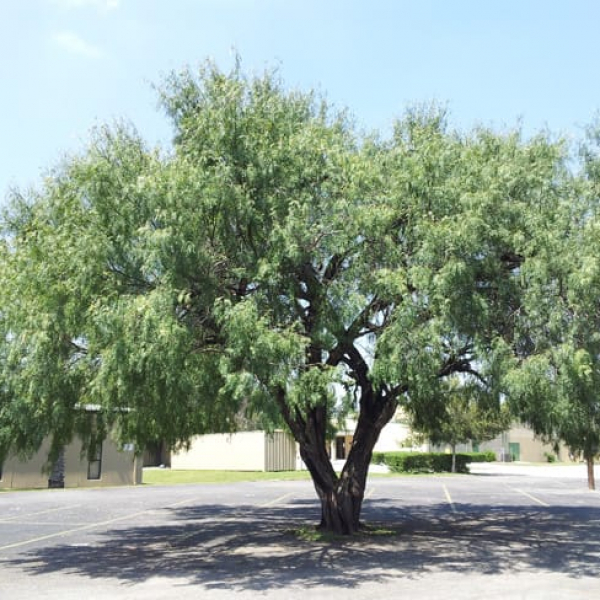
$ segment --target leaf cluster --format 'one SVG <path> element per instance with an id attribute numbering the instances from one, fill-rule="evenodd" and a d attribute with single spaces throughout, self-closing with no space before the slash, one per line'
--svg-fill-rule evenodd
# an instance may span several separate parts
<path id="1" fill-rule="evenodd" d="M 312 92 L 288 91 L 275 71 L 247 77 L 238 64 L 227 74 L 208 62 L 198 71 L 174 72 L 159 89 L 161 102 L 175 129 L 172 153 L 148 148 L 132 126 L 121 123 L 96 131 L 87 149 L 55 168 L 38 191 L 13 194 L 2 220 L 0 292 L 0 446 L 32 451 L 46 435 L 54 435 L 56 448 L 88 425 L 90 408 L 97 414 L 96 426 L 139 444 L 162 438 L 171 446 L 186 442 L 194 433 L 234 430 L 242 414 L 268 428 L 286 423 L 297 438 L 319 446 L 333 419 L 352 409 L 370 426 L 381 427 L 400 404 L 420 422 L 459 420 L 459 408 L 471 408 L 480 401 L 449 401 L 456 376 L 467 378 L 485 396 L 498 399 L 507 367 L 551 372 L 526 358 L 562 339 L 565 324 L 578 361 L 595 373 L 596 346 L 574 344 L 586 331 L 580 316 L 596 314 L 595 290 L 600 276 L 593 257 L 599 243 L 593 201 L 572 203 L 573 198 L 591 198 L 596 187 L 594 153 L 587 153 L 586 183 L 576 184 L 568 171 L 565 145 L 544 135 L 525 140 L 519 132 L 499 133 L 483 128 L 464 134 L 450 130 L 443 110 L 433 107 L 411 109 L 397 122 L 390 139 L 363 136 L 345 111 L 337 111 Z M 477 412 L 478 429 L 468 433 L 480 438 L 493 419 Z M 591 375 L 582 376 L 568 394 L 593 388 Z"/>

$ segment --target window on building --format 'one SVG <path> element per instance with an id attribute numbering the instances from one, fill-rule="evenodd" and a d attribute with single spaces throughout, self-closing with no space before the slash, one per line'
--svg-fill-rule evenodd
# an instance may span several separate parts
<path id="1" fill-rule="evenodd" d="M 337 436 L 336 439 L 336 450 L 335 454 L 337 460 L 344 460 L 346 457 L 346 453 L 345 436 Z"/>
<path id="2" fill-rule="evenodd" d="M 97 480 L 101 478 L 102 458 L 102 441 L 98 441 L 93 443 L 89 450 L 88 467 L 88 473 L 87 478 L 90 480 Z"/>

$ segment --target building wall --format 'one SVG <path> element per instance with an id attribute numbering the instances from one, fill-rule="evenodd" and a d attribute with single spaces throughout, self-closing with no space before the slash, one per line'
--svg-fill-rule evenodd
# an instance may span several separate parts
<path id="1" fill-rule="evenodd" d="M 269 472 L 282 471 L 290 471 L 296 469 L 296 444 L 292 436 L 282 431 L 278 431 L 271 434 L 265 434 L 265 471 Z"/>
<path id="2" fill-rule="evenodd" d="M 497 460 L 506 461 L 515 459 L 510 455 L 518 449 L 519 456 L 517 460 L 525 462 L 547 462 L 546 454 L 552 454 L 560 461 L 570 461 L 569 450 L 564 444 L 560 444 L 558 455 L 552 445 L 543 443 L 533 432 L 529 427 L 519 424 L 514 424 L 511 429 L 490 441 L 479 444 L 478 449 L 482 451 L 491 450 L 496 453 Z M 428 443 L 417 446 L 409 447 L 411 435 L 410 427 L 402 418 L 400 409 L 393 420 L 384 427 L 374 448 L 378 452 L 403 451 L 426 451 L 450 452 L 452 448 L 448 445 L 434 446 Z M 354 421 L 349 419 L 346 423 L 346 430 L 338 433 L 331 445 L 331 456 L 333 460 L 341 460 L 340 451 L 343 442 L 343 456 L 347 456 L 352 440 L 352 434 L 356 425 Z M 457 452 L 469 452 L 473 450 L 472 443 L 457 445 Z M 299 468 L 305 468 L 299 459 Z"/>
<path id="3" fill-rule="evenodd" d="M 381 452 L 387 452 L 404 450 L 408 450 L 410 448 L 404 448 L 403 445 L 410 436 L 411 432 L 409 426 L 402 423 L 392 421 L 385 426 L 381 432 L 378 440 L 374 447 L 374 451 Z"/>
<path id="4" fill-rule="evenodd" d="M 172 453 L 171 460 L 171 468 L 177 470 L 228 470 L 251 471 L 270 471 L 291 470 L 295 468 L 296 451 L 292 437 L 283 432 L 275 432 L 271 434 L 261 431 L 254 431 L 229 434 L 210 434 L 193 437 L 189 450 L 182 450 Z"/>
<path id="5" fill-rule="evenodd" d="M 82 459 L 82 442 L 78 440 L 68 446 L 65 450 L 65 487 L 69 488 L 76 487 L 94 487 L 132 485 L 142 484 L 142 459 L 135 456 L 132 446 L 128 446 L 124 449 L 120 449 L 112 440 L 105 440 L 102 445 L 100 479 L 88 479 L 88 464 L 87 457 L 84 453 Z"/>
<path id="6" fill-rule="evenodd" d="M 47 488 L 49 475 L 48 472 L 44 472 L 50 447 L 50 443 L 47 439 L 35 454 L 29 460 L 22 460 L 16 456 L 9 456 L 4 462 L 2 466 L 2 474 L 0 480 L 0 487 L 5 488 Z"/>
<path id="7" fill-rule="evenodd" d="M 405 445 L 411 434 L 410 427 L 405 423 L 401 421 L 400 416 L 389 423 L 383 428 L 377 441 L 374 447 L 374 452 L 393 452 L 395 451 L 417 449 L 421 450 L 421 448 L 407 448 Z M 338 433 L 330 445 L 330 455 L 333 460 L 340 460 L 346 458 L 350 450 L 352 444 L 354 431 L 356 427 L 356 421 L 349 419 L 345 423 L 346 429 Z M 343 439 L 343 456 L 340 456 L 341 444 Z"/>
<path id="8" fill-rule="evenodd" d="M 112 440 L 105 440 L 102 445 L 100 479 L 88 479 L 88 464 L 87 457 L 81 454 L 82 444 L 80 440 L 76 440 L 65 448 L 64 457 L 65 461 L 64 482 L 64 487 L 94 487 L 141 484 L 142 480 L 142 462 L 135 456 L 132 446 L 121 451 Z M 0 481 L 0 488 L 49 488 L 49 474 L 46 469 L 50 443 L 47 439 L 32 458 L 26 460 L 22 460 L 15 456 L 7 458 L 2 466 L 2 473 Z"/>
<path id="9" fill-rule="evenodd" d="M 490 441 L 480 444 L 478 448 L 482 451 L 491 450 L 495 452 L 496 456 L 499 461 L 513 460 L 511 444 L 518 444 L 519 455 L 518 460 L 525 462 L 547 462 L 546 454 L 551 454 L 557 457 L 558 461 L 570 461 L 568 448 L 563 444 L 559 444 L 559 451 L 557 456 L 555 449 L 552 445 L 544 443 L 541 439 L 537 438 L 531 429 L 522 425 L 516 424 L 509 430 Z"/>

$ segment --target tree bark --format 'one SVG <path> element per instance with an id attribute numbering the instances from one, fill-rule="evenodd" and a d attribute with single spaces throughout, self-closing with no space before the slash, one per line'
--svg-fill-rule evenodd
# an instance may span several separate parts
<path id="1" fill-rule="evenodd" d="M 355 464 L 351 450 L 342 473 L 338 476 L 335 472 L 323 445 L 323 452 L 309 443 L 300 443 L 300 450 L 301 456 L 311 475 L 321 506 L 321 516 L 318 528 L 323 531 L 327 531 L 341 535 L 350 535 L 358 531 L 367 473 L 365 469 L 348 469 L 349 465 Z"/>
<path id="2" fill-rule="evenodd" d="M 357 425 L 348 457 L 339 477 L 334 470 L 326 448 L 327 412 L 323 407 L 314 407 L 305 415 L 286 404 L 285 390 L 279 389 L 276 397 L 283 415 L 299 446 L 301 458 L 309 471 L 321 505 L 320 529 L 341 535 L 351 535 L 359 530 L 361 513 L 368 472 L 374 446 L 382 429 L 390 420 L 395 413 L 396 405 L 395 397 L 379 397 L 376 403 L 372 397 L 367 400 L 363 399 Z"/>
<path id="3" fill-rule="evenodd" d="M 382 429 L 394 415 L 396 406 L 395 400 L 381 398 L 377 404 L 375 410 L 361 409 L 349 454 L 343 469 L 339 477 L 334 471 L 324 445 L 315 445 L 311 442 L 320 436 L 309 435 L 299 442 L 301 456 L 311 474 L 315 488 L 321 504 L 321 517 L 318 529 L 341 535 L 351 535 L 357 532 L 361 526 L 360 520 L 368 472 L 373 450 Z M 371 403 L 369 408 L 375 407 Z"/>
<path id="4" fill-rule="evenodd" d="M 594 460 L 594 455 L 586 453 L 585 458 L 587 464 L 588 486 L 591 491 L 596 489 L 595 483 Z"/>
<path id="5" fill-rule="evenodd" d="M 326 490 L 321 490 L 315 486 L 321 503 L 321 519 L 317 529 L 341 535 L 351 535 L 357 532 L 360 526 L 360 515 L 362 507 L 364 489 L 362 494 L 354 494 L 349 486 L 344 484 L 344 482 L 339 478 L 337 483 L 332 489 Z"/>
<path id="6" fill-rule="evenodd" d="M 399 387 L 392 390 L 382 388 L 374 390 L 366 361 L 354 346 L 347 346 L 344 353 L 338 351 L 328 364 L 333 366 L 343 360 L 353 372 L 357 385 L 361 392 L 359 416 L 351 447 L 344 468 L 339 476 L 335 473 L 326 448 L 326 439 L 329 426 L 326 404 L 303 408 L 290 406 L 287 402 L 286 392 L 283 386 L 276 390 L 275 397 L 284 418 L 299 446 L 301 457 L 310 473 L 321 504 L 320 529 L 342 535 L 350 535 L 358 531 L 368 472 L 374 446 L 382 429 L 391 419 L 395 413 L 398 396 L 406 390 Z M 309 364 L 318 364 L 319 353 L 316 347 L 308 352 Z"/>
<path id="7" fill-rule="evenodd" d="M 451 447 L 452 451 L 452 458 L 451 471 L 452 473 L 456 473 L 456 445 L 454 444 L 453 443 Z"/>

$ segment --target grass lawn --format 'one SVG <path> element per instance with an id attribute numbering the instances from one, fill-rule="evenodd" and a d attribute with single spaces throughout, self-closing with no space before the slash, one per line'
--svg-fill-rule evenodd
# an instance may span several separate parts
<path id="1" fill-rule="evenodd" d="M 178 470 L 155 468 L 145 468 L 143 475 L 143 484 L 160 485 L 206 483 L 228 483 L 258 481 L 310 480 L 310 476 L 307 470 L 299 471 L 267 472 L 249 471 L 186 470 Z M 416 477 L 430 475 L 429 473 L 370 473 L 368 477 Z M 437 476 L 453 476 L 456 474 L 446 473 L 436 473 Z"/>
<path id="2" fill-rule="evenodd" d="M 144 469 L 143 478 L 143 484 L 164 485 L 190 483 L 230 483 L 248 481 L 263 481 L 306 480 L 310 479 L 309 473 L 305 471 L 261 472 L 229 471 L 183 470 L 159 469 L 151 468 L 153 469 Z"/>

